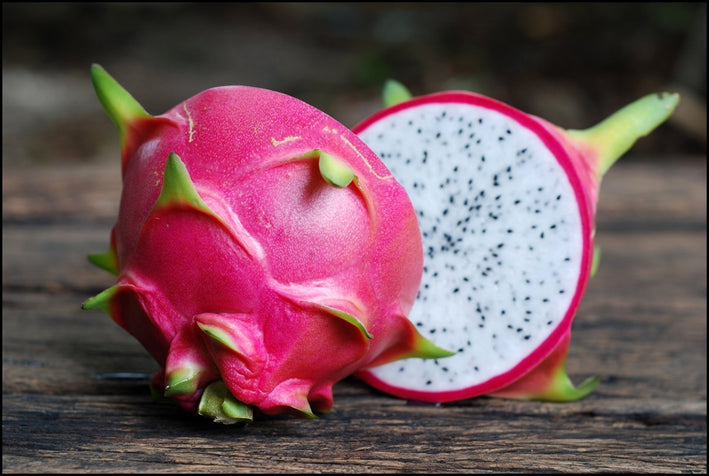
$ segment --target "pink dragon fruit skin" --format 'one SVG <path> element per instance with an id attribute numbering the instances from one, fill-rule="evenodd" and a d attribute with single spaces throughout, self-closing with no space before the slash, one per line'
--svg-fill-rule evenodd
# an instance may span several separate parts
<path id="1" fill-rule="evenodd" d="M 98 97 L 121 132 L 123 193 L 109 251 L 89 258 L 97 265 L 118 275 L 117 284 L 85 302 L 84 307 L 103 309 L 146 348 L 161 367 L 153 382 L 153 390 L 187 408 L 226 423 L 252 419 L 252 407 L 268 415 L 291 411 L 310 416 L 329 409 L 333 403 L 332 384 L 360 369 L 404 357 L 441 357 L 451 354 L 421 337 L 406 317 L 416 296 L 422 272 L 422 248 L 415 213 L 405 191 L 360 139 L 326 114 L 290 96 L 259 88 L 232 86 L 209 89 L 185 101 L 161 116 L 152 117 L 98 65 L 92 66 L 92 76 Z"/>
<path id="2" fill-rule="evenodd" d="M 385 109 L 374 114 L 353 128 L 360 136 L 365 132 L 373 144 L 385 144 L 386 130 L 399 131 L 391 134 L 406 143 L 406 136 L 400 130 L 406 120 L 388 119 L 401 111 L 413 111 L 431 105 L 474 105 L 494 111 L 509 118 L 521 128 L 531 131 L 558 162 L 570 183 L 579 212 L 582 244 L 578 275 L 572 290 L 573 295 L 564 314 L 542 343 L 519 357 L 514 367 L 479 383 L 451 385 L 447 390 L 427 390 L 422 382 L 445 378 L 453 372 L 467 377 L 474 373 L 471 364 L 460 355 L 446 360 L 445 372 L 433 373 L 416 365 L 410 367 L 388 366 L 399 371 L 378 373 L 376 369 L 362 369 L 355 374 L 376 388 L 403 398 L 434 402 L 447 402 L 484 395 L 508 398 L 554 401 L 573 401 L 588 395 L 599 383 L 599 377 L 592 377 L 575 387 L 566 374 L 566 360 L 571 334 L 571 325 L 589 278 L 595 273 L 600 249 L 594 244 L 596 211 L 600 182 L 610 166 L 632 146 L 637 139 L 647 134 L 669 117 L 679 101 L 678 95 L 665 93 L 648 95 L 623 108 L 592 128 L 585 130 L 565 130 L 542 119 L 525 113 L 486 96 L 465 91 L 449 91 L 414 97 L 399 83 L 388 83 L 389 91 L 385 90 Z M 419 318 L 430 331 L 439 330 L 441 325 L 448 325 L 448 335 L 452 340 L 465 333 L 473 345 L 477 334 L 465 327 L 474 312 L 459 309 L 459 328 L 449 322 L 436 326 L 437 313 L 433 310 Z M 421 183 L 437 185 L 440 177 L 430 177 L 414 167 L 407 168 L 402 162 L 404 157 L 416 156 L 416 152 L 403 154 L 397 170 L 389 163 L 395 173 L 406 174 L 407 183 L 417 179 L 421 191 Z M 466 159 L 463 153 L 446 155 L 432 152 L 433 145 L 425 144 L 434 163 L 448 162 L 449 169 Z M 412 136 L 421 124 L 411 124 L 421 115 L 407 115 Z M 444 347 L 455 348 L 455 343 L 436 339 Z M 429 301 L 427 309 L 441 303 Z M 383 146 L 384 150 L 390 151 L 390 145 Z M 464 268 L 459 273 L 468 273 Z"/>

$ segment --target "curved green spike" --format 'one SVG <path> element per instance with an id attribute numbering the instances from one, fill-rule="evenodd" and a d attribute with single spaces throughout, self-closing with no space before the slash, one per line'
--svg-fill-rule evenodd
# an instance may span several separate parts
<path id="1" fill-rule="evenodd" d="M 427 339 L 414 329 L 415 333 L 414 338 L 414 345 L 412 351 L 408 354 L 401 357 L 403 358 L 416 357 L 424 359 L 433 359 L 449 357 L 454 355 L 457 353 L 445 349 L 438 346 L 428 339 Z"/>
<path id="2" fill-rule="evenodd" d="M 331 185 L 342 188 L 348 186 L 355 177 L 354 171 L 343 162 L 341 160 L 330 154 L 320 151 L 319 164 L 319 170 L 324 180 Z"/>
<path id="3" fill-rule="evenodd" d="M 165 167 L 162 189 L 159 197 L 155 205 L 156 208 L 168 205 L 185 204 L 195 207 L 211 214 L 213 214 L 201 198 L 198 193 L 184 164 L 178 155 L 173 152 L 170 153 L 166 162 Z"/>
<path id="4" fill-rule="evenodd" d="M 566 371 L 567 356 L 570 343 L 570 330 L 546 358 L 535 367 L 516 381 L 506 387 L 491 393 L 491 396 L 513 399 L 546 401 L 551 402 L 570 402 L 578 400 L 587 396 L 600 384 L 600 378 L 596 376 L 589 378 L 577 387 L 573 385 Z"/>
<path id="5" fill-rule="evenodd" d="M 385 83 L 383 88 L 382 95 L 383 107 L 387 107 L 409 100 L 412 96 L 409 90 L 401 83 L 393 79 L 388 79 Z"/>
<path id="6" fill-rule="evenodd" d="M 529 396 L 529 400 L 536 400 L 552 402 L 570 402 L 578 400 L 587 396 L 600 384 L 600 377 L 596 376 L 590 377 L 575 387 L 564 370 L 557 374 L 551 387 L 539 394 Z"/>
<path id="7" fill-rule="evenodd" d="M 601 249 L 599 245 L 595 244 L 594 243 L 594 248 L 591 267 L 590 274 L 591 277 L 594 277 L 597 271 L 598 267 L 600 263 L 601 253 Z"/>
<path id="8" fill-rule="evenodd" d="M 97 64 L 91 65 L 91 76 L 94 87 L 99 100 L 106 111 L 118 128 L 121 139 L 121 144 L 125 144 L 129 124 L 134 120 L 140 118 L 148 118 L 152 117 L 115 79 L 106 72 L 104 68 Z"/>
<path id="9" fill-rule="evenodd" d="M 112 274 L 117 275 L 119 274 L 119 270 L 118 259 L 114 249 L 110 249 L 103 253 L 97 253 L 88 255 L 88 259 L 91 263 L 100 268 Z"/>
<path id="10" fill-rule="evenodd" d="M 198 378 L 200 373 L 197 369 L 189 367 L 184 367 L 176 369 L 166 376 L 166 384 L 164 394 L 165 397 L 169 397 L 179 395 L 191 395 L 197 390 L 198 384 Z"/>
<path id="11" fill-rule="evenodd" d="M 318 419 L 317 415 L 313 411 L 308 401 L 307 396 L 303 396 L 302 401 L 298 404 L 291 405 L 291 409 L 292 408 L 302 413 L 306 417 L 312 419 Z"/>
<path id="12" fill-rule="evenodd" d="M 226 386 L 223 381 L 219 380 L 209 384 L 204 390 L 198 406 L 198 413 L 203 416 L 212 418 L 216 422 L 226 424 L 245 424 L 253 421 L 253 412 L 251 407 L 237 400 L 231 393 Z"/>
<path id="13" fill-rule="evenodd" d="M 111 316 L 110 301 L 119 289 L 120 287 L 119 285 L 115 285 L 108 288 L 95 296 L 88 299 L 82 304 L 82 309 L 98 309 L 102 310 Z"/>
<path id="14" fill-rule="evenodd" d="M 596 376 L 589 377 L 578 386 L 574 386 L 564 368 L 560 368 L 553 376 L 548 385 L 542 388 L 528 389 L 525 391 L 514 391 L 515 384 L 512 385 L 510 389 L 502 389 L 501 391 L 492 393 L 491 396 L 511 399 L 540 401 L 549 402 L 573 402 L 585 397 L 595 390 L 600 382 L 600 377 Z"/>
<path id="15" fill-rule="evenodd" d="M 321 304 L 317 304 L 318 307 L 326 311 L 330 314 L 350 324 L 359 330 L 365 338 L 372 339 L 373 335 L 369 332 L 361 321 L 356 317 L 344 311 L 325 305 Z"/>
<path id="16" fill-rule="evenodd" d="M 666 120 L 673 112 L 679 101 L 679 94 L 662 92 L 660 93 L 647 95 L 627 105 L 596 125 L 586 130 L 567 130 L 566 133 L 573 138 L 597 151 L 598 155 L 598 175 L 602 177 L 613 164 L 619 158 L 640 138 L 648 134 Z"/>
<path id="17" fill-rule="evenodd" d="M 215 325 L 210 325 L 198 322 L 197 321 L 197 326 L 208 336 L 233 351 L 239 354 L 244 355 L 236 342 L 235 342 L 227 331 Z"/>

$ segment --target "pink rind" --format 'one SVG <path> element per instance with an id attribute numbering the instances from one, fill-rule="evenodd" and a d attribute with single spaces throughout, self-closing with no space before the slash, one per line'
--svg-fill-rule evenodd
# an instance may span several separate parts
<path id="1" fill-rule="evenodd" d="M 480 384 L 456 390 L 426 392 L 388 384 L 366 368 L 354 374 L 359 378 L 373 387 L 389 394 L 408 399 L 428 402 L 445 403 L 488 394 L 507 386 L 529 372 L 556 348 L 570 327 L 588 282 L 592 259 L 592 244 L 593 218 L 590 214 L 592 209 L 589 205 L 589 194 L 580 178 L 573 160 L 562 143 L 542 124 L 530 115 L 499 101 L 477 94 L 465 91 L 449 91 L 416 97 L 377 112 L 352 128 L 353 132 L 359 134 L 375 123 L 402 110 L 428 104 L 464 103 L 490 109 L 498 112 L 512 119 L 538 136 L 557 160 L 565 172 L 574 191 L 582 226 L 583 252 L 580 265 L 580 273 L 575 292 L 568 309 L 563 318 L 551 334 L 530 354 L 511 369 Z"/>

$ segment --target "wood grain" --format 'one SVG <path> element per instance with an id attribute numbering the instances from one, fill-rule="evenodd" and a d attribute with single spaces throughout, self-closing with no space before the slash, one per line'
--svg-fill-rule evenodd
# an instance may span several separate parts
<path id="1" fill-rule="evenodd" d="M 602 376 L 599 388 L 583 401 L 561 404 L 477 398 L 439 406 L 411 404 L 375 391 L 353 378 L 336 384 L 334 409 L 316 420 L 261 418 L 246 427 L 221 426 L 150 399 L 146 384 L 157 367 L 144 349 L 101 312 L 80 310 L 81 302 L 112 283 L 109 276 L 87 263 L 85 254 L 106 250 L 109 231 L 117 211 L 120 186 L 117 167 L 109 163 L 3 171 L 3 472 L 229 472 L 289 473 L 452 472 L 632 472 L 707 473 L 706 372 L 706 159 L 618 163 L 604 181 L 599 206 L 597 238 L 603 250 L 601 266 L 588 288 L 575 322 L 568 367 L 574 381 L 596 374 Z"/>

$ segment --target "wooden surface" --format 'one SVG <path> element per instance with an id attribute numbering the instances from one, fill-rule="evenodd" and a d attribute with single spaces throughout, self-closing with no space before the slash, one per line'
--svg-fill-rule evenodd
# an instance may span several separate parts
<path id="1" fill-rule="evenodd" d="M 80 310 L 81 302 L 111 284 L 110 276 L 87 263 L 85 254 L 106 250 L 109 230 L 115 218 L 120 190 L 117 164 L 38 167 L 28 170 L 3 170 L 3 472 L 310 472 L 707 472 L 706 373 L 706 157 L 619 162 L 602 185 L 597 237 L 604 251 L 599 272 L 590 284 L 575 322 L 568 367 L 575 382 L 597 373 L 602 383 L 590 397 L 576 403 L 560 404 L 477 398 L 437 407 L 413 405 L 377 392 L 352 378 L 336 385 L 334 410 L 316 420 L 262 419 L 244 428 L 221 426 L 168 405 L 153 403 L 146 386 L 157 366 L 142 347 L 101 312 Z"/>

